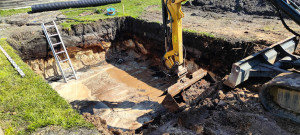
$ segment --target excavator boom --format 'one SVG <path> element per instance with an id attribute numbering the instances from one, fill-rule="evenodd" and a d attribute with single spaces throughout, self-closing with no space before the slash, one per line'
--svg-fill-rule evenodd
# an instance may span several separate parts
<path id="1" fill-rule="evenodd" d="M 181 3 L 187 0 L 162 0 L 162 5 L 163 23 L 165 35 L 165 48 L 166 52 L 163 58 L 163 62 L 167 68 L 172 74 L 176 72 L 178 79 L 177 83 L 176 83 L 167 89 L 164 94 L 166 96 L 162 103 L 169 111 L 176 111 L 180 106 L 173 97 L 175 96 L 182 92 L 182 91 L 195 83 L 205 76 L 207 73 L 206 71 L 201 69 L 193 73 L 188 77 L 186 77 L 187 73 L 187 69 L 184 63 L 184 52 L 182 36 L 182 19 L 184 15 L 181 9 Z"/>
<path id="2" fill-rule="evenodd" d="M 166 66 L 171 69 L 171 68 L 176 65 L 174 64 L 181 65 L 183 64 L 183 54 L 182 27 L 182 19 L 184 16 L 184 15 L 181 9 L 181 3 L 186 0 L 163 0 L 164 4 L 163 2 L 165 13 L 166 11 L 168 15 L 166 17 L 164 14 L 163 18 L 168 19 L 171 27 L 171 42 L 172 46 L 166 45 L 167 46 L 166 51 L 167 51 L 165 55 L 164 56 Z"/>

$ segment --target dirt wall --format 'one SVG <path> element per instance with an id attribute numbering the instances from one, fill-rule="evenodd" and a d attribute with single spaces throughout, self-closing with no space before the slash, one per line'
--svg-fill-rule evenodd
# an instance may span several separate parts
<path id="1" fill-rule="evenodd" d="M 111 42 L 118 41 L 122 41 L 130 39 L 134 39 L 135 36 L 139 38 L 143 44 L 147 44 L 147 41 L 151 41 L 150 49 L 158 54 L 162 56 L 164 53 L 164 39 L 163 28 L 161 24 L 152 22 L 147 22 L 143 20 L 136 19 L 129 17 L 124 17 L 120 18 L 115 18 L 97 21 L 97 22 L 89 24 L 81 24 L 72 26 L 71 29 L 61 29 L 62 37 L 66 46 L 71 47 L 87 48 L 90 46 L 94 46 L 100 40 L 97 38 L 89 27 L 90 26 L 100 39 L 102 41 Z M 218 38 L 196 33 L 187 32 L 183 32 L 184 44 L 187 51 L 187 59 L 196 62 L 202 67 L 212 71 L 222 76 L 224 76 L 230 72 L 232 63 L 236 62 L 242 58 L 254 53 L 257 48 L 264 48 L 265 43 L 244 42 L 234 39 L 226 39 Z M 38 59 L 48 59 L 52 57 L 52 53 L 47 44 L 45 37 L 42 32 L 41 28 L 34 27 L 36 28 L 28 29 L 25 31 L 17 32 L 10 37 L 8 41 L 15 49 L 19 51 L 20 56 L 26 61 L 30 61 Z"/>
<path id="2" fill-rule="evenodd" d="M 264 45 L 270 45 L 264 42 L 259 43 L 257 42 L 246 42 L 236 39 L 226 38 L 228 39 L 213 37 L 203 34 L 195 33 L 184 31 L 183 34 L 183 43 L 187 51 L 187 60 L 193 60 L 201 66 L 219 74 L 223 76 L 229 73 L 231 68 L 232 63 L 239 61 L 242 58 L 250 55 L 264 47 Z M 124 31 L 130 32 L 137 35 L 154 41 L 158 44 L 154 47 L 163 51 L 164 49 L 164 36 L 162 32 L 163 26 L 157 23 L 146 22 L 142 20 L 138 20 L 131 18 L 127 18 L 127 24 Z"/>

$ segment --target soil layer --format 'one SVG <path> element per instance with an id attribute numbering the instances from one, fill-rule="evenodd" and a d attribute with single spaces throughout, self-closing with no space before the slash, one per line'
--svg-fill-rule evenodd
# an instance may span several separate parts
<path id="1" fill-rule="evenodd" d="M 86 119 L 94 124 L 100 132 L 109 134 L 120 133 L 124 131 L 135 130 L 127 133 L 162 134 L 166 133 L 173 134 L 272 134 L 276 133 L 283 134 L 299 134 L 300 125 L 291 121 L 273 116 L 264 110 L 258 98 L 258 93 L 261 85 L 269 80 L 269 78 L 253 78 L 235 89 L 231 89 L 222 85 L 215 88 L 213 94 L 193 104 L 186 104 L 178 112 L 172 113 L 165 112 L 159 103 L 161 99 L 160 95 L 169 83 L 173 83 L 171 78 L 166 78 L 161 71 L 159 62 L 164 53 L 164 38 L 161 24 L 144 20 L 161 21 L 161 15 L 159 11 L 155 11 L 153 7 L 149 7 L 147 12 L 141 17 L 143 20 L 127 17 L 102 20 L 89 24 L 80 24 L 72 26 L 71 29 L 61 29 L 63 38 L 79 76 L 81 76 L 80 83 L 70 83 L 64 86 L 60 81 L 54 81 L 59 73 L 40 27 L 39 24 L 18 20 L 12 17 L 4 19 L 5 24 L 1 24 L 2 34 L 8 36 L 8 42 L 14 47 L 33 70 L 51 82 L 53 87 L 58 89 L 59 93 L 72 103 L 75 109 L 83 113 Z M 193 95 L 193 91 L 202 90 L 222 82 L 230 70 L 233 63 L 291 35 L 282 26 L 275 16 L 263 16 L 240 14 L 219 10 L 213 12 L 193 6 L 185 6 L 183 9 L 186 15 L 183 22 L 185 28 L 205 32 L 205 33 L 184 32 L 183 37 L 187 52 L 187 63 L 190 73 L 200 68 L 206 69 L 214 74 L 215 78 L 205 78 L 188 89 L 184 94 Z M 122 118 L 127 110 L 139 112 L 129 119 L 129 124 L 120 120 L 113 121 L 111 117 Z M 289 20 L 288 22 L 294 28 L 300 28 Z M 106 126 L 117 129 L 107 130 Z M 213 33 L 215 37 L 210 36 L 206 33 Z M 93 31 L 101 38 L 99 39 L 94 35 Z M 111 92 L 110 96 L 104 95 Z M 239 9 L 234 7 L 233 11 Z M 199 84 L 208 84 L 204 86 Z M 40 15 L 45 13 L 34 14 Z"/>

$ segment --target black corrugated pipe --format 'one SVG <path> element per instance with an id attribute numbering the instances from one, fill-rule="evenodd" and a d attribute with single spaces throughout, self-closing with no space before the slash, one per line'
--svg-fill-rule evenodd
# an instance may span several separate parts
<path id="1" fill-rule="evenodd" d="M 31 6 L 32 10 L 32 12 L 38 12 L 47 11 L 63 9 L 70 8 L 88 7 L 93 6 L 98 6 L 103 5 L 116 3 L 120 3 L 122 1 L 120 0 L 77 0 L 79 1 L 75 1 L 59 2 L 43 4 L 33 5 Z"/>

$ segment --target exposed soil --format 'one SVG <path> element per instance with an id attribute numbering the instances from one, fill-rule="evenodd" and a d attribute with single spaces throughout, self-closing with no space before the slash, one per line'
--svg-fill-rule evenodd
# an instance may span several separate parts
<path id="1" fill-rule="evenodd" d="M 258 90 L 262 82 L 258 82 L 253 79 L 242 87 L 231 90 L 224 88 L 218 91 L 210 97 L 203 100 L 197 105 L 188 107 L 177 113 L 170 113 L 157 118 L 153 123 L 146 125 L 138 131 L 138 133 L 151 134 L 162 134 L 166 133 L 175 134 L 272 134 L 276 133 L 281 134 L 299 134 L 298 128 L 300 127 L 298 123 L 293 122 L 289 120 L 283 119 L 273 116 L 264 110 L 259 100 Z"/>
<path id="2" fill-rule="evenodd" d="M 154 97 L 158 97 L 169 84 L 175 82 L 174 78 L 168 78 L 161 70 L 160 59 L 163 55 L 163 36 L 161 24 L 152 22 L 161 22 L 161 13 L 150 6 L 142 16 L 140 21 L 129 17 L 100 20 L 95 23 L 72 26 L 71 30 L 62 30 L 62 34 L 75 67 L 79 75 L 90 79 L 81 81 L 75 85 L 69 84 L 70 89 L 60 93 L 82 114 L 86 120 L 94 124 L 100 133 L 107 134 L 236 134 L 300 134 L 300 124 L 274 116 L 265 111 L 260 102 L 258 94 L 260 87 L 270 78 L 253 78 L 235 89 L 231 89 L 221 84 L 229 73 L 233 63 L 291 35 L 284 28 L 276 16 L 272 15 L 272 10 L 262 1 L 257 2 L 267 8 L 263 11 L 259 8 L 253 8 L 253 2 L 251 8 L 244 6 L 238 7 L 241 1 L 231 2 L 221 5 L 225 1 L 194 1 L 194 6 L 187 5 L 182 8 L 185 14 L 183 22 L 184 28 L 213 34 L 217 37 L 211 37 L 204 35 L 187 32 L 183 32 L 184 44 L 187 49 L 187 59 L 188 71 L 192 72 L 202 67 L 214 74 L 215 78 L 205 77 L 182 93 L 188 102 L 175 113 L 166 112 L 160 105 L 161 99 L 147 99 Z M 5 18 L 0 28 L 4 29 L 1 34 L 9 38 L 8 42 L 19 52 L 21 56 L 35 72 L 41 75 L 51 83 L 53 87 L 64 89 L 61 78 L 55 78 L 59 73 L 43 35 L 39 26 L 28 21 L 21 21 L 17 19 L 18 15 L 9 18 Z M 145 115 L 131 121 L 135 126 L 113 119 L 113 117 L 127 117 L 125 111 L 130 109 L 144 111 Z M 207 90 L 215 91 L 207 97 L 198 98 L 200 93 Z M 90 25 L 102 40 L 101 45 L 87 25 Z M 294 30 L 299 31 L 299 27 L 291 21 L 287 21 Z M 147 89 L 154 90 L 156 95 L 147 94 Z M 103 92 L 112 92 L 111 96 L 106 96 Z M 34 16 L 45 16 L 39 13 Z M 110 89 L 109 86 L 117 86 Z M 110 126 L 114 124 L 120 127 Z M 55 12 L 54 16 L 60 14 Z"/>
<path id="3" fill-rule="evenodd" d="M 79 135 L 86 134 L 93 135 L 97 135 L 99 134 L 98 130 L 94 129 L 82 128 L 78 128 L 64 129 L 60 127 L 52 126 L 48 126 L 50 127 L 46 127 L 38 129 L 36 132 L 32 133 L 34 135 L 63 135 L 69 134 L 69 135 L 73 134 L 71 135 Z"/>
<path id="4" fill-rule="evenodd" d="M 299 134 L 298 129 L 300 125 L 292 121 L 276 117 L 266 112 L 260 103 L 258 93 L 262 84 L 269 79 L 256 78 L 248 81 L 241 86 L 235 89 L 230 89 L 226 87 L 222 87 L 216 90 L 214 94 L 197 104 L 188 107 L 184 110 L 177 113 L 170 113 L 157 118 L 153 123 L 146 125 L 137 131 L 137 133 L 152 134 L 163 134 L 167 133 L 172 134 L 275 134 Z M 185 16 L 183 23 L 184 28 L 211 33 L 219 37 L 224 37 L 228 40 L 232 40 L 253 41 L 268 46 L 269 43 L 274 43 L 286 38 L 291 35 L 282 25 L 271 8 L 262 1 L 257 2 L 263 4 L 256 7 L 267 7 L 265 8 L 254 8 L 253 3 L 251 8 L 241 8 L 241 11 L 237 11 L 236 3 L 227 1 L 203 1 L 199 0 L 192 3 L 199 6 L 191 6 L 188 4 L 182 8 Z M 161 13 L 156 11 L 149 7 L 147 12 L 141 18 L 150 21 L 157 21 L 161 22 Z M 197 87 L 198 84 L 196 84 L 186 91 L 190 94 L 192 88 L 192 95 L 195 88 L 199 91 L 203 90 L 203 86 Z M 292 21 L 288 21 L 290 26 L 297 31 L 300 31 L 299 26 Z M 257 51 L 265 47 L 257 45 L 253 49 Z M 212 67 L 218 67 L 216 64 Z M 223 56 L 215 56 L 219 58 Z M 213 65 L 211 63 L 205 65 Z M 209 46 L 213 48 L 216 46 Z M 224 54 L 224 52 L 217 52 Z"/>
<path id="5" fill-rule="evenodd" d="M 241 41 L 262 42 L 271 43 L 275 43 L 288 37 L 293 35 L 285 29 L 280 20 L 277 16 L 273 10 L 269 9 L 268 12 L 274 14 L 271 16 L 264 16 L 263 13 L 259 12 L 256 14 L 251 15 L 243 13 L 238 13 L 225 10 L 221 8 L 216 8 L 214 4 L 223 5 L 227 5 L 223 3 L 236 3 L 233 1 L 212 1 L 214 2 L 206 1 L 202 3 L 212 3 L 204 6 L 191 6 L 188 4 L 182 8 L 185 15 L 183 19 L 183 28 L 203 32 L 211 33 L 217 37 L 225 38 L 226 40 Z M 148 21 L 162 22 L 162 16 L 160 11 L 154 9 L 158 7 L 149 7 L 147 11 L 140 18 Z M 300 32 L 299 26 L 291 20 L 286 20 L 289 26 L 296 31 Z M 211 8 L 205 8 L 205 6 L 211 6 Z M 256 8 L 255 4 L 250 7 Z M 247 1 L 250 2 L 256 2 L 254 1 Z M 261 7 L 257 9 L 262 9 Z"/>
<path id="6" fill-rule="evenodd" d="M 247 14 L 256 15 L 266 15 L 270 16 L 274 15 L 274 12 L 272 7 L 267 0 L 255 0 L 257 1 L 243 0 L 230 1 L 222 0 L 216 1 L 208 0 L 196 0 L 192 1 L 192 3 L 193 5 L 198 6 L 202 8 L 202 10 L 208 11 L 219 12 L 229 11 L 230 12 Z M 185 4 L 188 5 L 189 3 Z"/>
<path id="7" fill-rule="evenodd" d="M 204 58 L 194 58 L 193 55 L 209 55 L 206 57 L 210 57 L 215 54 L 210 52 L 214 49 L 219 51 L 220 49 L 212 47 L 206 53 L 188 50 L 189 53 L 187 63 L 191 69 L 190 71 L 198 69 L 201 67 L 216 71 L 216 78 L 204 78 L 189 88 L 184 94 L 185 98 L 193 102 L 189 102 L 176 113 L 168 113 L 164 111 L 155 115 L 154 120 L 148 119 L 145 122 L 143 127 L 134 131 L 115 127 L 109 130 L 105 129 L 107 123 L 113 121 L 106 122 L 99 113 L 99 107 L 96 107 L 98 103 L 87 102 L 82 107 L 82 101 L 71 102 L 73 106 L 80 105 L 79 112 L 89 112 L 83 116 L 95 125 L 101 133 L 126 134 L 140 133 L 147 134 L 162 134 L 166 133 L 173 134 L 270 134 L 274 133 L 287 134 L 299 134 L 298 129 L 300 125 L 291 121 L 283 119 L 273 116 L 264 110 L 259 101 L 258 92 L 262 84 L 270 79 L 254 79 L 247 82 L 235 89 L 230 89 L 221 85 L 216 85 L 219 87 L 212 87 L 217 83 L 222 81 L 223 73 L 228 71 L 224 68 L 220 68 L 208 67 L 203 64 Z M 165 78 L 164 74 L 160 72 L 159 64 L 160 58 L 163 54 L 159 48 L 153 48 L 156 44 L 146 39 L 135 36 L 128 33 L 121 38 L 123 41 L 108 43 L 103 42 L 103 44 L 110 44 L 105 47 L 110 47 L 105 54 L 99 45 L 93 45 L 87 50 L 94 53 L 85 53 L 84 49 L 69 48 L 72 58 L 76 58 L 78 54 L 84 54 L 88 57 L 95 57 L 97 53 L 103 53 L 106 63 L 111 63 L 135 77 L 142 80 L 148 84 L 153 85 L 145 80 L 147 75 L 146 70 L 138 69 L 143 71 L 143 75 L 139 74 L 137 70 L 128 70 L 128 65 L 136 67 L 134 63 L 141 65 L 149 60 L 155 65 L 148 68 L 153 70 L 151 77 Z M 146 106 L 153 103 L 149 102 L 143 105 L 131 102 L 113 102 L 109 101 L 110 98 L 94 90 L 91 93 L 103 103 L 117 112 L 117 108 L 134 108 L 141 105 Z M 122 79 L 123 73 L 116 70 L 110 71 L 106 72 L 116 74 L 115 78 L 131 87 L 136 87 L 132 79 Z M 213 88 L 215 92 L 207 98 L 198 98 L 200 92 Z M 98 62 L 90 59 L 92 61 L 82 59 L 82 62 L 87 63 L 93 67 Z M 218 57 L 219 61 L 232 55 L 224 53 L 222 57 Z M 222 63 L 218 63 L 222 67 L 231 65 L 222 65 Z M 119 117 L 115 112 L 113 117 Z M 88 85 L 86 86 L 96 88 L 95 86 Z M 101 82 L 96 84 L 101 87 Z M 235 52 L 239 55 L 243 52 Z M 101 81 L 106 82 L 103 77 Z M 151 113 L 156 113 L 154 109 Z M 153 86 L 157 85 L 158 83 L 154 83 Z M 114 84 L 109 83 L 111 87 Z M 123 85 L 122 89 L 126 89 Z M 71 60 L 75 63 L 76 60 Z M 109 80 L 114 79 L 109 77 Z M 103 65 L 104 63 L 99 62 Z M 146 88 L 139 87 L 142 89 Z"/>

